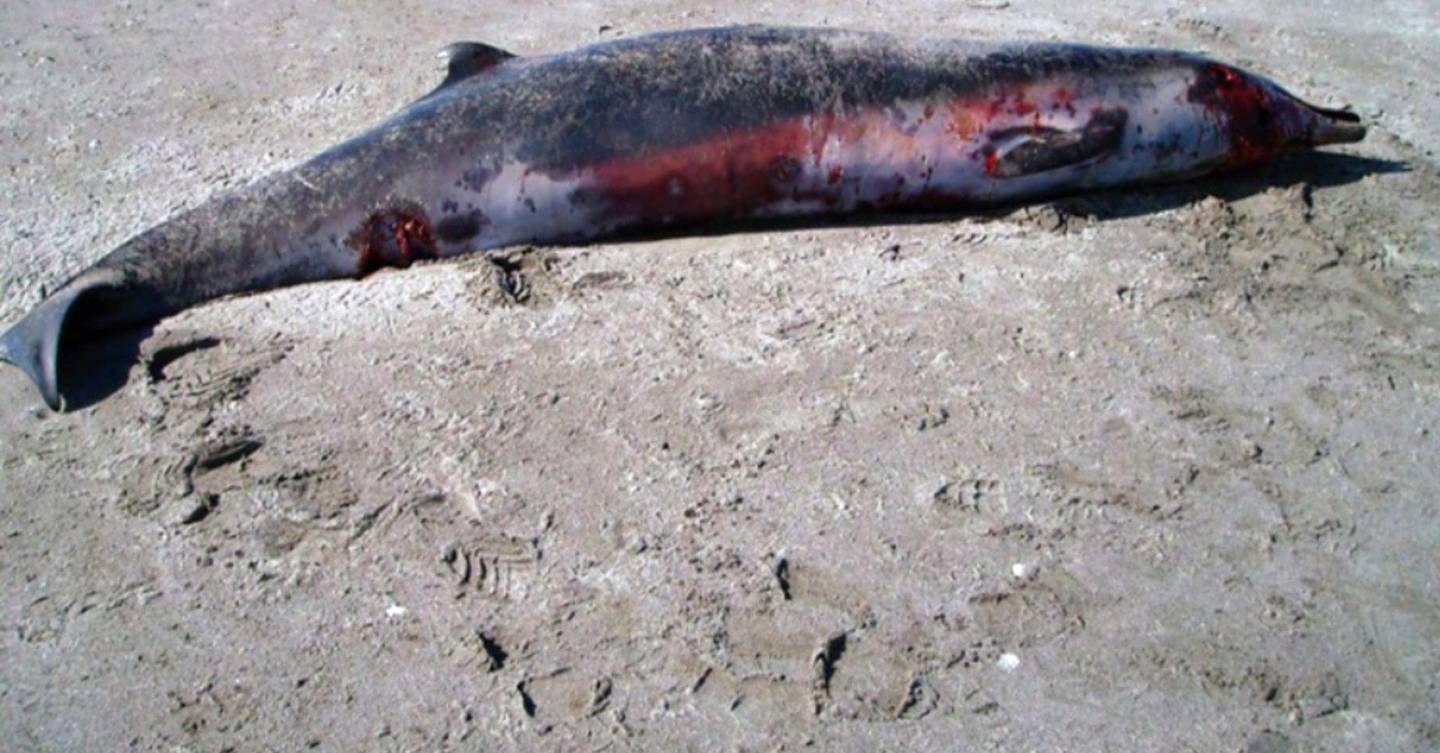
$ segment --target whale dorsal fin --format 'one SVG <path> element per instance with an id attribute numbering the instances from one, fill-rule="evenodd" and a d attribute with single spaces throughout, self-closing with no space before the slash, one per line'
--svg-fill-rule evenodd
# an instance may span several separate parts
<path id="1" fill-rule="evenodd" d="M 484 43 L 470 41 L 463 41 L 450 44 L 437 55 L 446 61 L 448 75 L 435 91 L 440 91 L 458 82 L 482 73 L 518 56 L 510 52 Z"/>

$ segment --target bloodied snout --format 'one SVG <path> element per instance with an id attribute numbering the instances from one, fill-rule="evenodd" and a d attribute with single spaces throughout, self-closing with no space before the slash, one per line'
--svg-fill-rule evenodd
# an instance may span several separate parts
<path id="1" fill-rule="evenodd" d="M 1198 68 L 1195 82 L 1188 93 L 1190 101 L 1202 104 L 1211 115 L 1223 121 L 1228 132 L 1230 149 L 1225 165 L 1236 167 L 1255 163 L 1289 149 L 1359 141 L 1365 136 L 1365 129 L 1358 116 L 1347 111 L 1322 108 L 1304 102 L 1268 80 L 1219 63 L 1206 63 Z"/>

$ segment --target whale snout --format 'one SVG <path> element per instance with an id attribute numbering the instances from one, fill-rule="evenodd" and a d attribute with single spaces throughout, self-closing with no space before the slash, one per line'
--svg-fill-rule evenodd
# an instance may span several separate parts
<path id="1" fill-rule="evenodd" d="M 1334 109 L 1318 107 L 1297 99 L 1298 103 L 1308 111 L 1309 125 L 1305 140 L 1300 146 L 1322 146 L 1326 145 L 1359 142 L 1366 136 L 1367 129 L 1358 115 L 1348 109 Z"/>
<path id="2" fill-rule="evenodd" d="M 1353 143 L 1364 138 L 1367 130 L 1356 114 L 1347 110 L 1322 108 L 1305 102 L 1268 79 L 1220 63 L 1208 62 L 1199 67 L 1188 97 L 1203 107 L 1224 126 L 1229 142 L 1229 153 L 1225 161 L 1227 167 L 1237 167 L 1256 163 L 1286 151 L 1340 143 Z"/>

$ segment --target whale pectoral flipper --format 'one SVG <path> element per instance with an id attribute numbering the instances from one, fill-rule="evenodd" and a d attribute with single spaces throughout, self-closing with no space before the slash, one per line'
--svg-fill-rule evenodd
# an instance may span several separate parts
<path id="1" fill-rule="evenodd" d="M 991 174 L 997 177 L 1007 178 L 1044 172 L 1091 162 L 1118 151 L 1123 140 L 1128 114 L 1123 108 L 1096 110 L 1084 126 L 1078 129 L 1066 130 L 1048 127 L 1018 127 L 992 133 L 990 139 L 996 158 Z"/>

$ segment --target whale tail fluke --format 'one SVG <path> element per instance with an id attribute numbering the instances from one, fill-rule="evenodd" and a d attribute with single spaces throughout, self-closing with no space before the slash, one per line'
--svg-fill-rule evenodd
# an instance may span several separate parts
<path id="1" fill-rule="evenodd" d="M 88 320 L 96 318 L 85 314 L 77 316 L 76 310 L 98 304 L 102 309 L 116 288 L 109 280 L 100 277 L 82 278 L 72 282 L 47 298 L 0 336 L 0 359 L 19 367 L 35 384 L 46 404 L 53 410 L 62 410 L 64 399 L 61 392 L 58 358 L 62 338 L 76 328 L 76 320 Z"/>
<path id="2" fill-rule="evenodd" d="M 21 369 L 35 384 L 46 404 L 53 410 L 61 410 L 62 400 L 59 389 L 57 360 L 60 340 L 66 318 L 73 305 L 85 292 L 84 288 L 74 287 L 65 290 L 45 300 L 0 337 L 0 360 L 8 361 Z"/>

